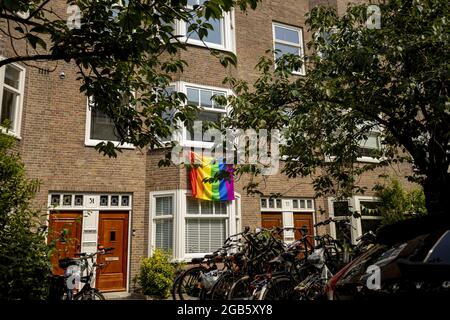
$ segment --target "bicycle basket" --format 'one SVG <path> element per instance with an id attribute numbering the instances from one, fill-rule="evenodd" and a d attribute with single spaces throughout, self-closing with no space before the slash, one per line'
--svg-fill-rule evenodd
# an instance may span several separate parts
<path id="1" fill-rule="evenodd" d="M 324 253 L 324 249 L 322 248 L 318 248 L 320 249 L 315 249 L 307 258 L 307 259 L 311 264 L 316 265 L 323 264 L 325 261 Z"/>
<path id="2" fill-rule="evenodd" d="M 200 281 L 204 287 L 204 288 L 208 290 L 211 289 L 218 279 L 221 273 L 221 272 L 217 270 L 213 270 L 213 271 L 208 272 L 201 275 L 201 277 Z"/>

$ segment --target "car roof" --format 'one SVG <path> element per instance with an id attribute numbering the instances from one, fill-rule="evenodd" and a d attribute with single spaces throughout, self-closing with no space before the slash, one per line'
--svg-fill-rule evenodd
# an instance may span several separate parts
<path id="1" fill-rule="evenodd" d="M 420 235 L 440 231 L 445 231 L 450 230 L 450 213 L 443 215 L 430 215 L 414 218 L 407 219 L 393 224 L 382 227 L 377 231 L 377 238 L 379 243 L 388 245 L 392 245 L 410 240 Z"/>

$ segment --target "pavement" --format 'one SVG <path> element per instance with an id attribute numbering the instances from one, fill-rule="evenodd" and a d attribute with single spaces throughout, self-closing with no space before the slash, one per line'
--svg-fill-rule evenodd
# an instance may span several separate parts
<path id="1" fill-rule="evenodd" d="M 145 296 L 136 293 L 122 292 L 112 292 L 108 293 L 104 293 L 105 298 L 108 300 L 146 300 Z"/>

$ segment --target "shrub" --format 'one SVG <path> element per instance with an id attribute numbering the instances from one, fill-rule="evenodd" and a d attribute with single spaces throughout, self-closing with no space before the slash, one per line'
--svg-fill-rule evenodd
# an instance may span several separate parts
<path id="1" fill-rule="evenodd" d="M 13 137 L 0 133 L 0 300 L 25 300 L 45 299 L 48 292 L 47 280 L 51 269 L 50 258 L 50 248 L 46 245 L 44 230 L 40 222 L 40 212 L 31 208 L 30 203 L 35 194 L 37 183 L 26 178 L 24 166 L 19 155 L 12 151 L 15 141 Z"/>
<path id="2" fill-rule="evenodd" d="M 403 187 L 397 179 L 391 179 L 390 184 L 386 185 L 377 185 L 375 189 L 376 191 L 375 195 L 380 199 L 379 207 L 383 217 L 383 225 L 395 223 L 396 222 L 411 217 L 425 215 L 427 212 L 425 205 L 425 196 L 423 190 L 420 188 L 410 191 L 405 191 Z"/>
<path id="3" fill-rule="evenodd" d="M 153 296 L 160 298 L 167 298 L 170 294 L 171 289 L 175 275 L 175 266 L 170 262 L 171 258 L 170 254 L 160 249 L 156 249 L 151 257 L 145 258 L 141 261 L 139 280 L 138 280 L 143 294 Z"/>

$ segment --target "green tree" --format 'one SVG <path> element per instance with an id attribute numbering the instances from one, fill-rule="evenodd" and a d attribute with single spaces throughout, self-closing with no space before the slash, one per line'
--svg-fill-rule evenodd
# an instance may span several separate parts
<path id="1" fill-rule="evenodd" d="M 61 61 L 70 62 L 77 66 L 80 83 L 80 90 L 93 99 L 94 107 L 110 116 L 114 122 L 122 143 L 131 143 L 139 147 L 149 146 L 153 147 L 161 145 L 159 137 L 167 137 L 179 120 L 193 119 L 194 107 L 182 107 L 186 95 L 175 93 L 167 94 L 165 89 L 170 83 L 174 75 L 183 72 L 186 62 L 179 57 L 180 51 L 187 49 L 187 45 L 176 32 L 173 25 L 176 20 L 190 23 L 187 33 L 197 33 L 200 39 L 204 39 L 212 28 L 211 19 L 216 19 L 236 7 L 244 10 L 250 6 L 254 8 L 259 0 L 218 0 L 200 1 L 201 5 L 186 6 L 195 2 L 186 0 L 66 0 L 67 6 L 63 5 L 65 1 L 35 0 L 0 0 L 0 29 L 15 49 L 16 54 L 0 61 L 0 67 L 11 62 L 19 62 L 38 67 L 52 61 Z M 224 66 L 235 63 L 235 57 L 231 54 L 211 50 Z M 99 151 L 111 156 L 116 156 L 117 148 L 111 143 L 98 144 Z M 27 46 L 29 50 L 19 50 L 21 46 Z"/>
<path id="2" fill-rule="evenodd" d="M 383 224 L 391 224 L 404 219 L 416 216 L 421 216 L 426 214 L 425 199 L 423 191 L 421 188 L 410 191 L 405 191 L 401 183 L 396 179 L 391 179 L 389 184 L 377 185 L 375 194 L 379 199 L 378 207 L 380 210 L 383 217 Z"/>
<path id="3" fill-rule="evenodd" d="M 29 180 L 25 177 L 25 171 L 19 155 L 15 154 L 12 150 L 15 141 L 14 137 L 0 133 L 0 300 L 9 299 L 42 299 L 46 297 L 48 288 L 47 278 L 50 274 L 50 247 L 46 245 L 44 230 L 41 225 L 39 211 L 34 210 L 30 207 L 30 203 L 34 196 L 37 186 L 37 182 Z"/>
<path id="4" fill-rule="evenodd" d="M 332 7 L 316 7 L 310 11 L 307 23 L 313 36 L 308 45 L 309 53 L 304 59 L 307 69 L 306 76 L 293 77 L 291 71 L 300 67 L 304 61 L 293 55 L 285 55 L 278 62 L 274 72 L 273 55 L 262 57 L 258 65 L 261 75 L 253 85 L 231 78 L 225 80 L 235 88 L 238 96 L 229 98 L 233 110 L 225 125 L 246 128 L 284 129 L 284 136 L 286 143 L 282 150 L 286 160 L 282 170 L 290 177 L 311 176 L 318 195 L 331 194 L 345 196 L 366 191 L 357 183 L 364 172 L 394 163 L 407 162 L 413 166 L 414 172 L 410 178 L 423 186 L 429 214 L 447 213 L 450 205 L 450 106 L 449 93 L 450 51 L 449 2 L 438 0 L 388 0 L 379 4 L 381 15 L 381 28 L 374 27 L 367 21 L 371 12 L 365 4 L 349 6 L 343 16 L 338 16 Z M 367 155 L 377 159 L 377 163 L 363 163 L 356 161 L 362 154 L 361 145 L 375 130 L 381 132 L 382 151 L 373 150 Z"/>

